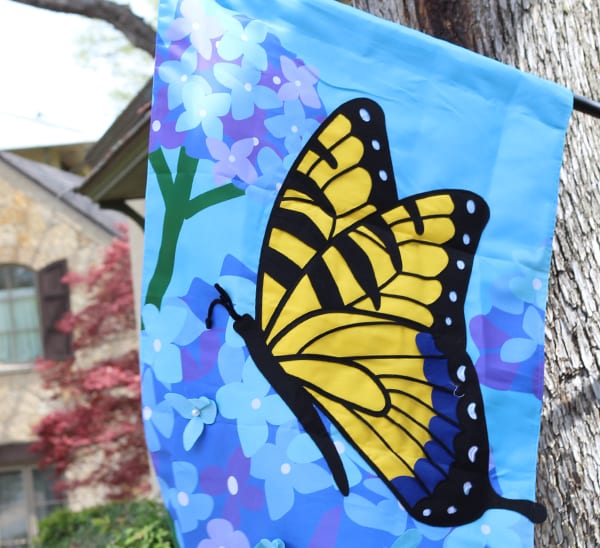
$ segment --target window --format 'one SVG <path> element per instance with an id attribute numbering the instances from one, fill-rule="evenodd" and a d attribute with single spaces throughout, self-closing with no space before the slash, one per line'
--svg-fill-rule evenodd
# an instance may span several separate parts
<path id="1" fill-rule="evenodd" d="M 62 260 L 48 265 L 37 273 L 26 266 L 10 264 L 0 265 L 0 364 L 17 364 L 32 363 L 40 354 L 49 359 L 60 360 L 69 357 L 71 352 L 70 336 L 57 330 L 55 324 L 69 308 L 69 288 L 61 281 L 67 270 L 66 261 Z"/>
<path id="2" fill-rule="evenodd" d="M 35 273 L 26 267 L 14 265 L 0 265 L 0 362 L 11 363 L 31 362 L 41 354 L 40 326 Z"/>
<path id="3" fill-rule="evenodd" d="M 0 469 L 0 547 L 29 547 L 37 533 L 37 525 L 39 521 L 53 510 L 63 505 L 63 501 L 52 491 L 52 476 L 50 472 L 39 470 L 32 466 L 26 466 L 18 469 Z"/>

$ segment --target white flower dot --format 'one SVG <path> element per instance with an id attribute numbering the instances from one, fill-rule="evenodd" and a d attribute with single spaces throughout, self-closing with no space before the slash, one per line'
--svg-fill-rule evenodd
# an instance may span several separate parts
<path id="1" fill-rule="evenodd" d="M 237 480 L 235 476 L 229 476 L 227 480 L 227 488 L 228 490 L 231 495 L 236 495 L 239 491 L 239 485 Z"/>
<path id="2" fill-rule="evenodd" d="M 485 535 L 489 535 L 491 532 L 491 527 L 487 524 L 482 524 L 480 530 L 481 528 L 481 532 Z"/>
<path id="3" fill-rule="evenodd" d="M 249 83 L 245 83 L 244 85 L 244 89 L 249 92 L 252 90 L 252 85 Z"/>
<path id="4" fill-rule="evenodd" d="M 197 417 L 199 417 L 201 414 L 201 410 L 196 407 L 194 407 L 191 412 L 192 416 Z"/>
<path id="5" fill-rule="evenodd" d="M 143 409 L 143 416 L 144 420 L 150 420 L 150 419 L 152 416 L 152 410 L 149 406 L 145 406 Z"/>
<path id="6" fill-rule="evenodd" d="M 199 114 L 201 118 L 205 118 L 207 114 L 207 111 L 205 109 L 201 109 L 199 112 Z"/>
<path id="7" fill-rule="evenodd" d="M 199 30 L 200 28 L 200 23 L 196 21 L 192 23 L 192 29 L 195 30 Z"/>
<path id="8" fill-rule="evenodd" d="M 258 138 L 257 137 L 253 137 L 252 139 L 254 147 L 255 145 L 256 147 L 259 143 L 260 142 Z"/>
<path id="9" fill-rule="evenodd" d="M 297 133 L 298 131 L 298 127 L 296 125 L 292 125 L 290 129 L 291 129 L 292 133 Z"/>
<path id="10" fill-rule="evenodd" d="M 158 338 L 153 341 L 153 348 L 155 351 L 156 352 L 160 352 L 161 348 L 162 348 L 162 344 L 160 340 Z"/>
<path id="11" fill-rule="evenodd" d="M 541 289 L 542 287 L 542 281 L 538 278 L 534 278 L 532 281 L 532 285 L 533 289 L 537 291 Z"/>
<path id="12" fill-rule="evenodd" d="M 296 87 L 301 87 L 302 84 L 300 80 L 296 80 L 295 79 L 294 84 Z"/>
<path id="13" fill-rule="evenodd" d="M 283 463 L 280 469 L 282 474 L 286 475 L 290 473 L 291 471 L 291 465 L 288 463 Z"/>
<path id="14" fill-rule="evenodd" d="M 272 79 L 273 83 L 277 85 L 279 85 L 281 82 L 281 78 L 278 76 L 274 76 Z"/>
<path id="15" fill-rule="evenodd" d="M 188 80 L 188 76 L 184 74 L 182 76 L 181 74 L 180 80 L 183 84 L 184 83 Z"/>
<path id="16" fill-rule="evenodd" d="M 180 491 L 177 495 L 177 500 L 180 505 L 184 507 L 189 505 L 189 498 L 188 494 L 182 491 Z"/>
<path id="17" fill-rule="evenodd" d="M 155 120 L 152 124 L 152 130 L 156 132 L 158 132 L 161 128 L 161 123 L 159 120 Z"/>
<path id="18" fill-rule="evenodd" d="M 248 41 L 248 37 L 247 34 L 243 33 L 242 32 L 241 39 L 241 40 L 246 42 Z"/>
<path id="19" fill-rule="evenodd" d="M 258 398 L 256 398 L 252 400 L 251 405 L 252 409 L 257 410 L 261 407 L 262 403 L 260 399 Z"/>
<path id="20" fill-rule="evenodd" d="M 334 443 L 335 448 L 336 446 L 337 451 L 340 455 L 344 453 L 345 451 L 345 447 L 344 443 L 339 440 L 336 440 Z"/>
<path id="21" fill-rule="evenodd" d="M 232 153 L 230 156 L 229 154 L 228 160 L 229 162 L 234 163 L 236 160 L 235 156 Z"/>

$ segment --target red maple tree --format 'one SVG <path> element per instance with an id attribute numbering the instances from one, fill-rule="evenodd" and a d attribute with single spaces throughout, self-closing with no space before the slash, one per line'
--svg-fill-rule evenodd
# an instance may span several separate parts
<path id="1" fill-rule="evenodd" d="M 124 238 L 114 240 L 105 252 L 101 263 L 83 274 L 69 273 L 62 279 L 67 285 L 85 287 L 88 297 L 86 306 L 75 313 L 69 312 L 58 322 L 57 328 L 72 335 L 73 357 L 63 361 L 40 359 L 35 364 L 50 395 L 56 403 L 56 410 L 44 417 L 34 428 L 38 438 L 32 449 L 41 455 L 41 466 L 52 466 L 60 479 L 54 487 L 59 491 L 84 486 L 104 486 L 108 500 L 119 500 L 133 498 L 149 489 L 149 466 L 141 417 L 139 364 L 137 350 L 123 348 L 123 334 L 133 334 L 135 328 L 134 303 L 130 271 L 129 245 L 123 232 Z M 76 479 L 67 479 L 64 474 L 83 461 L 85 465 L 77 470 Z M 100 359 L 90 359 L 89 355 L 104 349 L 107 354 Z"/>

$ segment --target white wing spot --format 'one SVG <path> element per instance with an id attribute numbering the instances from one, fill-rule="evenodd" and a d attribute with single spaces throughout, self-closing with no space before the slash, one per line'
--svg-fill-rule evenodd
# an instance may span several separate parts
<path id="1" fill-rule="evenodd" d="M 476 406 L 475 402 L 471 402 L 467 407 L 467 411 L 469 416 L 472 420 L 476 420 L 477 419 Z"/>
<path id="2" fill-rule="evenodd" d="M 370 113 L 365 108 L 361 108 L 359 112 L 360 116 L 363 120 L 363 121 L 368 122 L 371 120 Z"/>

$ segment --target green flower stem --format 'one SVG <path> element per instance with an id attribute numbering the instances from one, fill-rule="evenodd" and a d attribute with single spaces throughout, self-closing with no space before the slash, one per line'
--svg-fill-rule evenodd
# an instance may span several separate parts
<path id="1" fill-rule="evenodd" d="M 149 160 L 152 167 L 157 176 L 159 186 L 165 205 L 165 214 L 163 226 L 161 243 L 156 267 L 149 284 L 145 304 L 154 304 L 159 309 L 163 297 L 172 278 L 173 274 L 176 246 L 184 221 L 189 219 L 202 210 L 208 207 L 243 195 L 243 191 L 235 187 L 232 183 L 213 189 L 190 200 L 192 186 L 198 163 L 197 159 L 189 157 L 182 146 L 179 154 L 176 179 L 173 181 L 170 170 L 161 148 L 149 154 Z"/>

